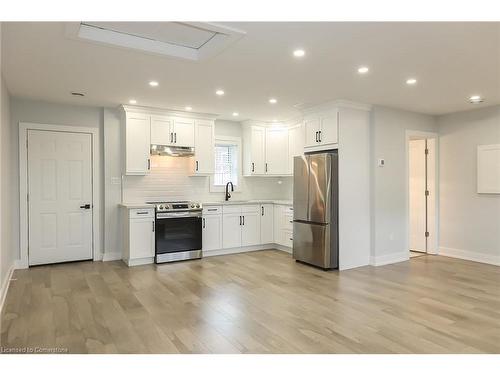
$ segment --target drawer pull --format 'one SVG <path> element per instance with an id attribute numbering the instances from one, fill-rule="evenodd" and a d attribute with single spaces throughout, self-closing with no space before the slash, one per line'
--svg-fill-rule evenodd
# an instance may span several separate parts
<path id="1" fill-rule="evenodd" d="M 293 241 L 293 238 L 289 238 L 289 240 Z"/>
<path id="2" fill-rule="evenodd" d="M 138 212 L 135 214 L 140 215 L 145 215 L 150 213 L 146 211 L 140 211 L 142 212 Z"/>
<path id="3" fill-rule="evenodd" d="M 215 208 L 211 208 L 213 209 L 207 209 L 207 211 L 216 211 L 219 209 Z"/>

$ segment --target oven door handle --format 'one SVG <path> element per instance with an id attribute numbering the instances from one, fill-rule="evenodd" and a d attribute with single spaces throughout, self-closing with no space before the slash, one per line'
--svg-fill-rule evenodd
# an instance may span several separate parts
<path id="1" fill-rule="evenodd" d="M 202 218 L 202 216 L 201 212 L 174 212 L 170 213 L 157 213 L 156 218 L 158 220 L 164 219 L 179 218 L 193 218 L 191 217 L 198 218 Z"/>

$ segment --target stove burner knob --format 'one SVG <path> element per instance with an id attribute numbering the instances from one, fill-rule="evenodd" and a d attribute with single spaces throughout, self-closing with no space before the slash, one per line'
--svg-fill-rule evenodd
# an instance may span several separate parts
<path id="1" fill-rule="evenodd" d="M 191 204 L 191 208 L 195 208 L 195 205 L 193 204 Z"/>
<path id="2" fill-rule="evenodd" d="M 161 211 L 163 209 L 163 205 L 160 205 L 159 208 Z"/>
<path id="3" fill-rule="evenodd" d="M 200 204 L 196 204 L 196 208 L 200 208 Z"/>
<path id="4" fill-rule="evenodd" d="M 169 209 L 170 207 L 170 205 L 165 205 L 165 209 Z"/>

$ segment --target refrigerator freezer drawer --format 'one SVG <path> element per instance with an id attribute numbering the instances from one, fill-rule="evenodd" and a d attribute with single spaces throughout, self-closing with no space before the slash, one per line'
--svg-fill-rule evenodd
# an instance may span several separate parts
<path id="1" fill-rule="evenodd" d="M 326 269 L 338 268 L 338 253 L 337 249 L 336 238 L 332 240 L 330 224 L 318 224 L 299 222 L 295 221 L 293 224 L 293 258 L 299 261 L 317 266 Z"/>

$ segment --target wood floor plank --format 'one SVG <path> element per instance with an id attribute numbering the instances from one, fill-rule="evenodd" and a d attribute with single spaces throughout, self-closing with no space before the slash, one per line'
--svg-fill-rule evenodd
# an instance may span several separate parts
<path id="1" fill-rule="evenodd" d="M 207 258 L 199 260 L 158 265 L 147 265 L 129 268 L 121 262 L 85 262 L 36 267 L 26 270 L 17 270 L 9 288 L 0 322 L 0 346 L 7 348 L 39 347 L 66 350 L 71 353 L 500 353 L 500 267 L 444 257 L 425 255 L 413 258 L 409 261 L 380 267 L 365 267 L 341 272 L 333 271 L 327 272 L 293 261 L 287 253 L 271 250 Z"/>

